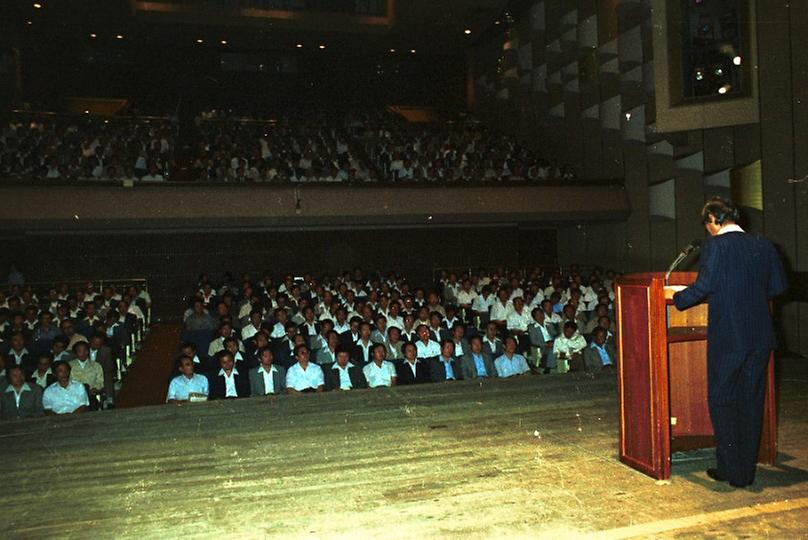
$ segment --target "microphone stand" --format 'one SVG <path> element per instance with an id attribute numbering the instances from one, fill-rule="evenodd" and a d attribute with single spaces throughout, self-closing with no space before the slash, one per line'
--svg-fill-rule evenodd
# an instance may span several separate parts
<path id="1" fill-rule="evenodd" d="M 683 250 L 679 254 L 669 267 L 665 275 L 664 285 L 668 286 L 669 278 L 674 269 L 678 267 L 690 254 L 699 249 L 699 246 L 692 243 Z"/>

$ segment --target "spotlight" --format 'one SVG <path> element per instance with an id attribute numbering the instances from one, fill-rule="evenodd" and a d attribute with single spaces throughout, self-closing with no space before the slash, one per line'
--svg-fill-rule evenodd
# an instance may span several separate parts
<path id="1" fill-rule="evenodd" d="M 227 43 L 227 40 L 221 40 L 220 44 L 221 43 L 223 45 L 227 45 L 228 41 Z"/>
<path id="2" fill-rule="evenodd" d="M 197 39 L 196 41 L 198 44 L 202 44 L 204 42 L 203 39 Z"/>
<path id="3" fill-rule="evenodd" d="M 32 21 L 31 20 L 27 20 L 26 23 L 28 25 L 32 25 Z"/>
<path id="4" fill-rule="evenodd" d="M 90 38 L 94 38 L 93 39 L 97 38 L 97 34 L 95 33 L 91 33 L 90 36 Z"/>
<path id="5" fill-rule="evenodd" d="M 390 48 L 389 51 L 391 53 L 395 53 L 396 49 L 395 51 L 395 48 Z"/>
<path id="6" fill-rule="evenodd" d="M 722 76 L 723 74 L 723 69 L 720 67 L 718 67 L 714 69 L 714 74 L 717 76 Z"/>
<path id="7" fill-rule="evenodd" d="M 40 3 L 33 3 L 33 8 L 38 9 L 40 9 L 44 6 Z"/>
<path id="8" fill-rule="evenodd" d="M 416 52 L 416 49 L 412 48 L 414 49 L 410 49 L 410 53 L 413 54 L 417 53 Z"/>
<path id="9" fill-rule="evenodd" d="M 297 43 L 296 46 L 296 48 L 303 48 L 303 44 L 301 43 Z"/>
<path id="10" fill-rule="evenodd" d="M 125 37 L 121 34 L 117 34 L 116 37 L 116 39 L 121 40 Z"/>
<path id="11" fill-rule="evenodd" d="M 464 30 L 464 34 L 468 35 L 472 33 L 472 30 L 468 28 Z"/>
<path id="12" fill-rule="evenodd" d="M 319 50 L 320 48 L 321 50 L 326 48 L 326 45 L 324 44 L 320 44 L 319 46 Z"/>
<path id="13" fill-rule="evenodd" d="M 696 81 L 702 81 L 704 78 L 704 71 L 700 68 L 695 70 L 695 77 Z"/>
<path id="14" fill-rule="evenodd" d="M 726 84 L 724 85 L 718 89 L 718 93 L 724 95 L 722 94 L 727 94 L 732 88 L 730 84 Z"/>
<path id="15" fill-rule="evenodd" d="M 735 56 L 732 61 L 734 65 L 739 66 L 742 64 L 742 58 L 739 56 Z"/>

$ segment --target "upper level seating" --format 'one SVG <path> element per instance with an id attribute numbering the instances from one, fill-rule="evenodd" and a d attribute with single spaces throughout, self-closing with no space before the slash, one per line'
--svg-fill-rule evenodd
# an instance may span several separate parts
<path id="1" fill-rule="evenodd" d="M 172 158 L 177 132 L 176 124 L 164 119 L 125 117 L 116 117 L 105 119 L 89 116 L 67 116 L 47 114 L 16 114 L 0 131 L 0 179 L 117 180 L 124 179 L 162 181 L 166 178 Z"/>
<path id="2" fill-rule="evenodd" d="M 0 133 L 0 180 L 118 180 L 167 181 L 178 158 L 176 148 L 180 139 L 190 148 L 190 154 L 183 153 L 182 166 L 190 165 L 192 179 L 204 182 L 273 182 L 277 183 L 348 182 L 468 182 L 570 180 L 576 176 L 570 167 L 548 162 L 507 135 L 491 132 L 470 117 L 454 122 L 422 124 L 408 122 L 398 115 L 387 111 L 304 111 L 281 114 L 270 121 L 202 113 L 196 120 L 196 129 L 181 133 L 175 121 L 150 117 L 117 117 L 102 119 L 87 115 L 73 116 L 16 113 Z"/>

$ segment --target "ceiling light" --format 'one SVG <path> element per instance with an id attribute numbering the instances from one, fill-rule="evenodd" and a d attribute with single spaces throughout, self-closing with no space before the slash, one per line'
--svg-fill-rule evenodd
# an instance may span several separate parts
<path id="1" fill-rule="evenodd" d="M 120 34 L 117 34 L 116 37 L 116 39 L 121 40 L 125 37 L 124 36 Z"/>
<path id="2" fill-rule="evenodd" d="M 410 53 L 413 54 L 417 53 L 416 52 L 416 49 L 412 48 L 414 49 L 410 49 Z"/>
<path id="3" fill-rule="evenodd" d="M 91 33 L 90 36 L 92 38 L 96 38 L 97 36 L 97 34 L 93 33 Z"/>
<path id="4" fill-rule="evenodd" d="M 390 48 L 389 51 L 391 53 L 395 53 L 395 49 L 394 48 Z"/>
<path id="5" fill-rule="evenodd" d="M 296 48 L 303 48 L 303 44 L 301 43 L 297 43 L 296 46 Z"/>
<path id="6" fill-rule="evenodd" d="M 41 9 L 43 7 L 41 3 L 33 3 L 33 7 L 36 9 Z"/>
<path id="7" fill-rule="evenodd" d="M 223 45 L 227 45 L 228 41 L 227 43 L 227 40 L 221 40 L 220 44 L 221 43 Z"/>
<path id="8" fill-rule="evenodd" d="M 27 25 L 32 25 L 32 21 L 31 20 L 27 20 L 29 21 L 26 21 Z"/>
<path id="9" fill-rule="evenodd" d="M 203 39 L 197 39 L 196 41 L 198 44 L 202 44 L 204 42 Z"/>
<path id="10" fill-rule="evenodd" d="M 732 61 L 734 65 L 739 66 L 742 64 L 742 58 L 739 56 L 735 56 Z"/>
<path id="11" fill-rule="evenodd" d="M 326 47 L 326 45 L 324 44 L 320 44 L 319 47 L 319 49 L 325 49 Z"/>
<path id="12" fill-rule="evenodd" d="M 464 30 L 464 34 L 468 35 L 472 33 L 471 29 L 468 29 L 468 28 Z"/>
<path id="13" fill-rule="evenodd" d="M 724 94 L 728 93 L 731 89 L 732 88 L 730 84 L 726 84 L 724 85 L 718 89 L 718 93 L 720 94 Z"/>

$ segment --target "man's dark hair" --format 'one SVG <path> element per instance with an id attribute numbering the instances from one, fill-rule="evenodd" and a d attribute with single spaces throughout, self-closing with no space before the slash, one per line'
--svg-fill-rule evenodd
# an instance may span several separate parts
<path id="1" fill-rule="evenodd" d="M 568 321 L 564 323 L 564 327 L 562 327 L 566 330 L 567 329 L 577 330 L 577 324 L 573 321 Z"/>
<path id="2" fill-rule="evenodd" d="M 702 212 L 703 224 L 710 222 L 710 216 L 713 216 L 714 220 L 717 225 L 722 225 L 727 221 L 738 222 L 740 218 L 740 213 L 736 205 L 731 200 L 718 197 L 713 197 L 704 206 Z"/>

